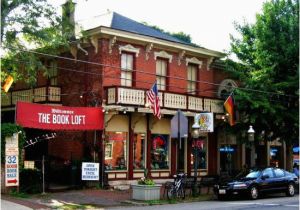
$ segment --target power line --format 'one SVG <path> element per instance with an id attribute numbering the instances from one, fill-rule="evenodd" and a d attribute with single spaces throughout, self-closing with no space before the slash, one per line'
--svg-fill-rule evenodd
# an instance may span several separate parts
<path id="1" fill-rule="evenodd" d="M 18 49 L 14 49 L 20 51 L 27 52 L 40 55 L 61 59 L 78 62 L 105 67 L 113 68 L 122 70 L 123 69 L 119 66 L 110 65 L 106 64 L 99 63 L 77 59 L 69 58 L 70 57 L 61 56 L 45 53 L 37 52 L 32 50 Z M 260 93 L 276 95 L 284 96 L 289 97 L 298 98 L 298 96 L 285 94 L 273 92 L 259 90 L 248 88 L 238 87 L 234 87 L 226 85 L 223 85 L 216 83 L 209 82 L 201 80 L 197 80 L 196 83 L 202 83 L 210 85 L 227 87 L 230 88 L 243 90 L 247 91 L 251 91 Z M 133 69 L 130 71 L 142 73 L 150 75 L 156 75 L 155 73 L 147 72 L 146 72 L 142 70 Z M 170 76 L 166 76 L 164 77 L 178 80 L 182 80 L 186 81 L 188 79 L 181 77 Z M 81 72 L 77 70 L 77 72 L 84 73 L 88 73 L 84 71 Z M 12 49 L 14 48 L 7 47 L 7 48 Z M 176 88 L 178 88 L 177 85 Z M 153 83 L 148 83 L 151 84 Z"/>

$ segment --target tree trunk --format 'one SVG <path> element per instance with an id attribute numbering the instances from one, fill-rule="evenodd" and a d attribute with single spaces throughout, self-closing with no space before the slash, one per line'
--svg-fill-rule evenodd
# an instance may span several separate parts
<path id="1" fill-rule="evenodd" d="M 292 171 L 293 161 L 293 147 L 291 143 L 290 142 L 286 142 L 286 170 L 288 171 Z"/>

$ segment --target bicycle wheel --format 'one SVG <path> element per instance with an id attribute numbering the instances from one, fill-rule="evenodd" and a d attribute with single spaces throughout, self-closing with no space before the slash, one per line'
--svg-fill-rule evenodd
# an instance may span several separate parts
<path id="1" fill-rule="evenodd" d="M 185 192 L 183 186 L 181 186 L 177 193 L 178 193 L 177 197 L 183 199 L 185 199 Z"/>
<path id="2" fill-rule="evenodd" d="M 170 199 L 174 199 L 176 196 L 176 190 L 174 186 L 171 186 L 167 191 L 167 197 L 170 201 Z"/>

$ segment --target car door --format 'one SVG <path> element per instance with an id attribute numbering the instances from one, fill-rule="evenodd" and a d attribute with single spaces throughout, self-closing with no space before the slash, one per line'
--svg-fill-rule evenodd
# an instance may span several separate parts
<path id="1" fill-rule="evenodd" d="M 275 189 L 277 187 L 274 185 L 275 181 L 275 176 L 272 168 L 265 168 L 267 169 L 263 170 L 261 178 L 261 182 L 260 187 L 262 191 L 270 191 Z"/>
<path id="2" fill-rule="evenodd" d="M 274 170 L 275 175 L 275 179 L 274 183 L 276 187 L 276 189 L 285 189 L 287 185 L 287 179 L 285 175 L 285 173 L 282 169 L 276 168 Z"/>

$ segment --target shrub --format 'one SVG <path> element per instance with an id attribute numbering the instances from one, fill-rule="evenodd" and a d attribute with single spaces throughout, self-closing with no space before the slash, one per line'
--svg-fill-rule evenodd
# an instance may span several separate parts
<path id="1" fill-rule="evenodd" d="M 41 171 L 34 169 L 22 169 L 20 172 L 20 191 L 26 193 L 38 193 L 42 192 L 42 175 Z"/>

